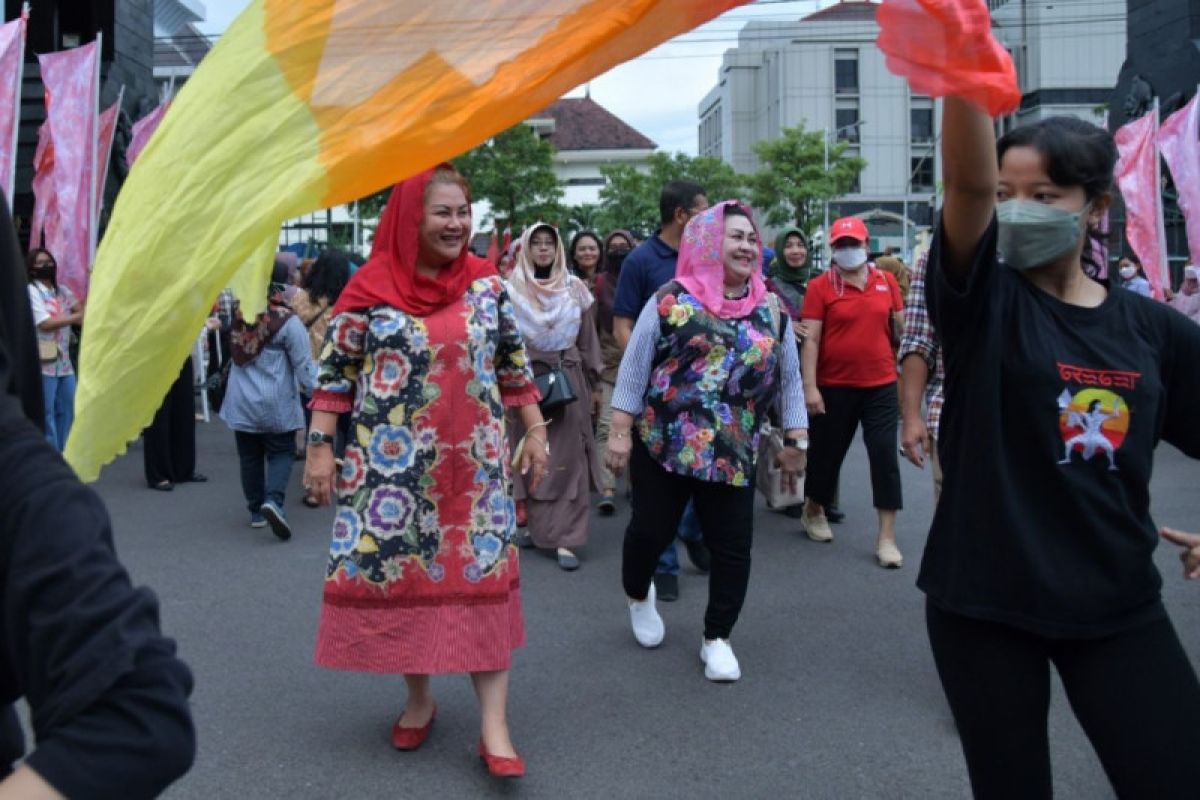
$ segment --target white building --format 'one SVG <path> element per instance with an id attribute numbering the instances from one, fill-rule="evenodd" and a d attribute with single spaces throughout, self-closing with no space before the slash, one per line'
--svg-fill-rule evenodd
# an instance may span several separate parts
<path id="1" fill-rule="evenodd" d="M 154 57 L 153 72 L 155 80 L 159 87 L 160 99 L 164 100 L 179 89 L 194 72 L 197 66 L 212 47 L 210 39 L 199 31 L 196 25 L 206 20 L 207 11 L 201 0 L 155 0 L 154 17 Z"/>
<path id="2" fill-rule="evenodd" d="M 568 206 L 599 203 L 599 190 L 607 183 L 599 168 L 606 165 L 627 164 L 640 168 L 646 166 L 648 157 L 658 148 L 655 143 L 591 99 L 590 95 L 582 98 L 564 98 L 525 121 L 555 148 L 554 169 L 564 192 L 563 203 Z"/>
<path id="3" fill-rule="evenodd" d="M 1105 110 L 1126 54 L 1126 0 L 1071 0 L 1053 3 L 1028 3 L 1023 0 L 988 0 L 996 36 L 1014 58 L 1023 97 L 1020 109 L 1002 121 L 1003 130 L 1056 115 L 1071 115 L 1102 125 L 1105 121 Z"/>
<path id="4" fill-rule="evenodd" d="M 718 84 L 700 103 L 699 154 L 721 157 L 741 173 L 754 172 L 761 166 L 752 150 L 754 142 L 776 138 L 782 128 L 801 125 L 848 144 L 847 154 L 862 156 L 868 164 L 850 193 L 831 205 L 830 218 L 854 213 L 868 220 L 875 249 L 902 244 L 906 206 L 912 231 L 931 222 L 931 206 L 940 172 L 940 157 L 934 139 L 940 105 L 929 98 L 911 94 L 905 81 L 889 73 L 876 44 L 875 2 L 841 2 L 791 23 L 751 22 L 739 33 L 738 46 L 725 53 Z"/>
<path id="5" fill-rule="evenodd" d="M 909 252 L 916 231 L 931 224 L 941 169 L 936 133 L 940 127 L 941 102 L 911 93 L 905 80 L 890 74 L 876 42 L 875 2 L 849 1 L 835 4 L 791 23 L 752 21 L 740 31 L 737 47 L 726 51 L 716 85 L 699 105 L 698 153 L 722 158 L 744 174 L 760 168 L 752 149 L 754 142 L 776 138 L 782 128 L 804 124 L 808 130 L 825 131 L 831 139 L 850 143 L 849 154 L 863 157 L 868 164 L 854 190 L 831 204 L 831 218 L 850 213 L 867 219 L 877 249 L 896 245 Z M 1017 0 L 991 0 L 998 38 L 1014 53 L 1024 96 L 1021 111 L 1001 124 L 1006 127 L 1057 113 L 1070 113 L 1092 119 L 1115 83 L 1124 55 L 1124 0 L 1074 0 L 1040 5 Z M 905 216 L 910 239 L 905 245 Z"/>

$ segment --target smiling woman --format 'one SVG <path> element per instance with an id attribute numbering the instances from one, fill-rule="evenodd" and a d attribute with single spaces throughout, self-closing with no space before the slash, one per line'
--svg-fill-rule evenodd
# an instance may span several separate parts
<path id="1" fill-rule="evenodd" d="M 535 388 L 507 291 L 489 263 L 467 253 L 471 222 L 469 186 L 448 164 L 403 182 L 393 191 L 381 222 L 372 259 L 358 271 L 337 302 L 321 361 L 305 478 L 318 502 L 327 503 L 336 490 L 338 513 L 334 523 L 317 644 L 316 663 L 334 669 L 405 674 L 409 704 L 391 730 L 396 749 L 414 750 L 427 738 L 435 713 L 430 674 L 470 672 L 482 704 L 481 751 L 494 774 L 518 775 L 524 768 L 510 740 L 506 719 L 508 671 L 513 650 L 524 644 L 509 457 L 499 446 L 505 408 L 514 408 L 531 431 L 518 465 L 536 487 L 545 470 L 547 453 Z M 352 437 L 339 475 L 330 444 L 338 412 L 352 412 Z"/>
<path id="2" fill-rule="evenodd" d="M 760 248 L 758 233 L 747 211 L 734 201 L 724 201 L 690 219 L 683 232 L 676 279 L 660 289 L 643 307 L 624 355 L 613 396 L 607 463 L 616 474 L 631 468 L 634 511 L 625 535 L 623 577 L 633 632 L 638 643 L 647 648 L 659 646 L 666 630 L 656 610 L 652 577 L 659 555 L 673 538 L 687 503 L 692 502 L 713 561 L 701 652 L 706 677 L 714 681 L 737 681 L 741 670 L 728 640 L 742 607 L 749 581 L 758 439 L 768 411 L 778 398 L 787 438 L 778 463 L 792 489 L 804 470 L 807 424 L 796 344 L 777 298 L 767 292 L 759 274 Z"/>

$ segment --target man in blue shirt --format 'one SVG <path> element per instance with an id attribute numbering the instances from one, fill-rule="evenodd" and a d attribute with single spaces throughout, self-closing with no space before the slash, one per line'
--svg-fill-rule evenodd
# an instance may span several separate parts
<path id="1" fill-rule="evenodd" d="M 672 181 L 665 186 L 660 197 L 660 230 L 636 247 L 626 258 L 621 269 L 613 309 L 613 331 L 620 348 L 626 347 L 636 320 L 645 305 L 660 287 L 674 279 L 680 243 L 684 227 L 691 218 L 708 208 L 709 204 L 703 187 L 691 181 Z M 688 550 L 689 559 L 697 569 L 708 572 L 709 556 L 691 503 L 689 503 L 680 524 L 678 535 Z M 654 580 L 658 600 L 673 601 L 678 598 L 679 562 L 674 542 L 660 557 Z"/>

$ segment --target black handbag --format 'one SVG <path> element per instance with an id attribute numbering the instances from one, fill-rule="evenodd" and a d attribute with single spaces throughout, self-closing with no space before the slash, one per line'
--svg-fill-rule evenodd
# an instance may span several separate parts
<path id="1" fill-rule="evenodd" d="M 578 399 L 577 394 L 566 373 L 563 369 L 563 352 L 560 351 L 558 365 L 552 366 L 540 361 L 533 361 L 535 383 L 541 396 L 539 407 L 543 415 L 546 416 Z M 536 369 L 539 365 L 544 369 L 541 373 Z"/>

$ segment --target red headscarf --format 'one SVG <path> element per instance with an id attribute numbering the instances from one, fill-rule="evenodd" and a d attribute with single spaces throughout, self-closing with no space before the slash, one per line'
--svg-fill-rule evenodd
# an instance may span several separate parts
<path id="1" fill-rule="evenodd" d="M 359 269 L 341 294 L 334 308 L 334 315 L 349 311 L 359 311 L 382 305 L 391 306 L 413 316 L 425 317 L 458 300 L 474 280 L 497 274 L 493 264 L 470 253 L 466 242 L 458 258 L 441 269 L 435 278 L 423 277 L 416 270 L 421 222 L 423 218 L 425 191 L 435 172 L 434 168 L 401 182 L 393 189 L 377 231 L 371 258 Z"/>

